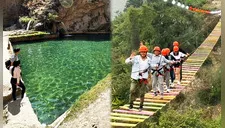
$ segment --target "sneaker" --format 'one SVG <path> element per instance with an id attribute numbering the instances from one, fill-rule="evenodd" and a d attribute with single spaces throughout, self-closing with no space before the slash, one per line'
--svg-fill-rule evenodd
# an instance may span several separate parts
<path id="1" fill-rule="evenodd" d="M 157 92 L 154 92 L 154 96 L 157 96 Z"/>
<path id="2" fill-rule="evenodd" d="M 164 99 L 163 98 L 163 94 L 160 95 L 160 100 Z"/>
<path id="3" fill-rule="evenodd" d="M 174 87 L 174 83 L 171 83 L 171 87 Z"/>
<path id="4" fill-rule="evenodd" d="M 139 111 L 142 111 L 143 110 L 143 106 L 142 105 L 139 107 Z"/>
<path id="5" fill-rule="evenodd" d="M 167 89 L 167 93 L 171 92 L 170 91 L 170 89 Z"/>
<path id="6" fill-rule="evenodd" d="M 133 108 L 133 104 L 130 104 L 129 109 L 132 109 Z"/>

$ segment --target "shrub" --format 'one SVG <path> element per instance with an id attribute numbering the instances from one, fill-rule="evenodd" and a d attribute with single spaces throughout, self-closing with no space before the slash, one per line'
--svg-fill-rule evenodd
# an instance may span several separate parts
<path id="1" fill-rule="evenodd" d="M 27 16 L 21 16 L 23 17 L 19 17 L 19 22 L 23 24 L 26 24 L 30 21 L 34 21 L 34 19 Z"/>
<path id="2" fill-rule="evenodd" d="M 48 20 L 56 20 L 57 17 L 58 19 L 58 15 L 50 13 L 48 13 Z"/>
<path id="3" fill-rule="evenodd" d="M 147 126 L 150 128 L 218 128 L 220 127 L 221 117 L 219 117 L 215 119 L 207 119 L 203 118 L 204 112 L 204 110 L 199 110 L 189 109 L 183 112 L 176 111 L 171 109 L 168 109 L 167 112 L 162 112 L 158 122 L 155 122 L 155 121 L 147 123 Z"/>

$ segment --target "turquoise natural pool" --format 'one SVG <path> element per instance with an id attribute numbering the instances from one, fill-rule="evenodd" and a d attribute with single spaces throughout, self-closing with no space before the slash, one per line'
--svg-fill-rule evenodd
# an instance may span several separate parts
<path id="1" fill-rule="evenodd" d="M 104 78 L 110 71 L 111 49 L 110 51 L 111 46 L 109 41 L 96 41 L 62 40 L 56 40 L 54 41 L 34 42 L 24 44 L 14 45 L 14 48 L 18 47 L 21 48 L 20 57 L 22 67 L 23 79 L 27 88 L 26 92 L 31 102 L 33 108 L 39 119 L 40 123 L 50 124 L 74 104 L 74 103 L 79 96 L 88 90 L 93 86 L 100 80 Z"/>

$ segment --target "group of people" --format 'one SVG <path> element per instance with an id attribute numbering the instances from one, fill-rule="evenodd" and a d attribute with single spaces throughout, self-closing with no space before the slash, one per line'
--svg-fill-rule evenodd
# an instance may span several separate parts
<path id="1" fill-rule="evenodd" d="M 181 66 L 183 62 L 189 55 L 189 54 L 185 52 L 181 49 L 179 48 L 179 44 L 176 40 L 173 44 L 173 49 L 165 48 L 161 50 L 162 49 L 158 46 L 154 46 L 153 53 L 150 53 L 147 47 L 141 41 L 139 51 L 140 55 L 136 55 L 135 51 L 134 53 L 133 51 L 130 57 L 125 60 L 126 65 L 127 64 L 132 64 L 131 80 L 130 91 L 129 100 L 130 106 L 129 104 L 129 109 L 132 109 L 134 100 L 138 97 L 140 97 L 140 108 L 139 106 L 140 112 L 143 108 L 144 98 L 144 96 L 147 91 L 148 79 L 149 75 L 151 75 L 152 88 L 153 90 L 154 96 L 160 95 L 160 99 L 163 99 L 164 89 L 163 83 L 165 82 L 166 83 L 167 91 L 169 94 L 171 86 L 172 87 L 174 87 L 174 80 L 179 86 L 182 78 L 181 72 L 182 70 Z"/>
<path id="2" fill-rule="evenodd" d="M 12 55 L 12 56 L 8 62 L 9 62 L 8 66 L 7 64 L 6 67 L 10 72 L 11 76 L 12 75 L 10 83 L 11 83 L 12 87 L 12 98 L 14 102 L 17 98 L 16 94 L 17 86 L 18 86 L 22 89 L 21 100 L 24 96 L 24 94 L 26 89 L 24 85 L 24 83 L 22 79 L 22 75 L 20 65 L 20 61 L 18 57 L 19 53 L 20 53 L 20 49 L 18 48 L 17 48 L 12 51 L 14 51 L 14 55 Z"/>

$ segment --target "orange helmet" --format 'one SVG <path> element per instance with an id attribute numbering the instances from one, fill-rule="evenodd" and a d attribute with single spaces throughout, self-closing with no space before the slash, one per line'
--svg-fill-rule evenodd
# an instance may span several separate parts
<path id="1" fill-rule="evenodd" d="M 174 46 L 173 49 L 174 52 L 178 52 L 179 51 L 179 47 L 178 46 Z"/>
<path id="2" fill-rule="evenodd" d="M 165 48 L 167 52 L 167 55 L 170 54 L 170 49 L 169 48 Z"/>
<path id="3" fill-rule="evenodd" d="M 141 47 L 140 45 L 139 52 L 148 52 L 148 48 L 144 45 L 142 45 Z"/>
<path id="4" fill-rule="evenodd" d="M 163 56 L 167 56 L 168 52 L 167 54 L 167 49 L 162 49 L 161 53 Z"/>
<path id="5" fill-rule="evenodd" d="M 179 46 L 179 42 L 175 41 L 173 42 L 173 46 Z"/>
<path id="6" fill-rule="evenodd" d="M 155 46 L 153 50 L 154 51 L 159 51 L 160 53 L 161 50 L 159 46 Z"/>

